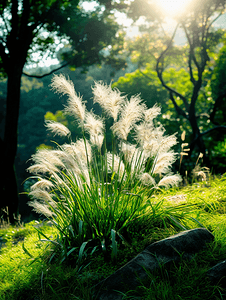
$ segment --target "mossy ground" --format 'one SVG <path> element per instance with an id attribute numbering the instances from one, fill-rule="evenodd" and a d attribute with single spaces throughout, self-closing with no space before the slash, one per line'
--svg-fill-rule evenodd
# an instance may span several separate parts
<path id="1" fill-rule="evenodd" d="M 54 239 L 57 234 L 55 229 L 42 222 L 34 221 L 22 226 L 3 226 L 0 230 L 0 240 L 2 247 L 0 251 L 0 300 L 24 299 L 35 300 L 92 299 L 89 288 L 119 268 L 141 251 L 149 244 L 174 234 L 184 229 L 170 219 L 164 218 L 164 211 L 163 217 L 158 219 L 149 226 L 143 226 L 137 231 L 132 227 L 128 238 L 130 246 L 119 245 L 118 257 L 117 262 L 106 262 L 102 256 L 97 256 L 90 260 L 84 260 L 81 270 L 74 265 L 63 263 L 48 263 L 50 247 L 47 243 L 40 241 L 41 237 L 35 226 L 45 233 L 45 235 Z M 199 182 L 183 188 L 172 189 L 155 195 L 152 201 L 159 201 L 164 200 L 164 207 L 168 209 L 174 207 L 176 212 L 190 204 L 186 209 L 185 218 L 182 225 L 187 229 L 203 226 L 213 233 L 216 240 L 201 252 L 197 253 L 191 261 L 183 260 L 177 265 L 172 265 L 168 268 L 163 268 L 149 275 L 150 281 L 147 286 L 141 286 L 125 295 L 125 299 L 134 299 L 138 296 L 142 299 L 219 299 L 225 299 L 226 295 L 220 286 L 212 286 L 206 277 L 206 271 L 219 262 L 226 259 L 226 175 L 221 178 L 211 179 L 207 182 Z"/>

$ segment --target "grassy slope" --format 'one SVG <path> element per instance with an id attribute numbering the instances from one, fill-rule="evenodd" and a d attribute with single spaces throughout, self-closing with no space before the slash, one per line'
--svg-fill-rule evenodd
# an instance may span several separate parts
<path id="1" fill-rule="evenodd" d="M 27 299 L 45 300 L 58 299 L 89 299 L 89 287 L 96 283 L 102 278 L 110 274 L 140 252 L 146 245 L 171 235 L 182 229 L 171 226 L 168 219 L 163 217 L 164 221 L 157 219 L 151 227 L 139 232 L 132 231 L 131 236 L 132 248 L 119 250 L 118 263 L 104 263 L 103 257 L 98 257 L 82 272 L 77 272 L 76 268 L 64 265 L 48 264 L 46 258 L 42 254 L 47 245 L 39 241 L 40 237 L 33 226 L 39 224 L 34 222 L 17 228 L 7 227 L 0 230 L 1 239 L 7 242 L 0 252 L 0 300 Z M 182 224 L 188 229 L 203 226 L 210 230 L 215 235 L 215 242 L 207 247 L 203 252 L 196 255 L 192 261 L 182 261 L 178 266 L 171 266 L 170 270 L 161 269 L 154 274 L 150 274 L 150 286 L 145 287 L 141 286 L 135 291 L 128 293 L 128 297 L 135 294 L 142 295 L 144 299 L 223 299 L 223 291 L 218 287 L 211 287 L 204 273 L 218 262 L 226 258 L 226 220 L 225 216 L 226 206 L 226 176 L 220 179 L 211 180 L 206 183 L 197 183 L 182 189 L 175 189 L 167 191 L 153 197 L 153 201 L 158 201 L 164 199 L 166 209 L 173 205 L 176 211 L 187 204 L 195 204 L 188 208 L 187 220 Z M 54 229 L 45 225 L 40 227 L 47 236 L 56 236 Z M 198 220 L 200 224 L 190 218 Z"/>

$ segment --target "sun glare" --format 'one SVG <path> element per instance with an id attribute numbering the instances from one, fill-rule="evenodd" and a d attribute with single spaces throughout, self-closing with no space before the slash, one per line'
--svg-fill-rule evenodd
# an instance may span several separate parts
<path id="1" fill-rule="evenodd" d="M 167 17 L 175 17 L 179 14 L 184 13 L 191 0 L 158 0 L 158 4 L 160 5 L 162 10 L 163 10 Z"/>

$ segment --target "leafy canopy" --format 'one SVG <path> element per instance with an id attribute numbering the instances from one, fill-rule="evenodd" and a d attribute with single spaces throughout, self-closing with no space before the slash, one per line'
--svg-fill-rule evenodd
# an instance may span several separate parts
<path id="1" fill-rule="evenodd" d="M 36 63 L 43 58 L 52 57 L 56 57 L 56 53 L 61 49 L 60 59 L 67 63 L 75 67 L 83 66 L 85 67 L 95 63 L 99 63 L 105 58 L 106 54 L 103 50 L 110 45 L 117 42 L 117 38 L 116 34 L 119 28 L 114 16 L 114 12 L 115 8 L 123 10 L 126 6 L 123 1 L 113 4 L 110 0 L 106 1 L 98 1 L 93 11 L 85 11 L 82 5 L 82 1 L 74 0 L 70 1 L 60 0 L 47 0 L 43 1 L 25 0 L 20 0 L 16 1 L 7 1 L 1 2 L 0 9 L 0 34 L 1 38 L 0 49 L 0 72 L 4 77 L 8 74 L 10 66 L 9 62 L 14 58 L 14 51 L 17 47 L 17 54 L 21 61 L 22 66 L 26 63 Z"/>

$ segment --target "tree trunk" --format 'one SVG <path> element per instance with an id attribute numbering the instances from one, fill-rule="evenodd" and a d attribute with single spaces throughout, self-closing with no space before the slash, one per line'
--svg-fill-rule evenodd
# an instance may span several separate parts
<path id="1" fill-rule="evenodd" d="M 205 166 L 209 166 L 209 162 L 208 155 L 204 141 L 200 132 L 196 116 L 196 111 L 195 107 L 202 84 L 202 76 L 204 69 L 203 70 L 199 70 L 199 78 L 197 82 L 195 83 L 191 100 L 191 103 L 189 109 L 189 121 L 192 128 L 193 136 L 193 140 L 189 146 L 190 148 L 190 154 L 191 154 L 195 146 L 196 145 L 197 145 L 199 152 L 203 154 L 203 161 L 205 165 Z"/>
<path id="2" fill-rule="evenodd" d="M 1 167 L 3 180 L 0 187 L 2 191 L 1 196 L 1 202 L 0 207 L 8 207 L 9 216 L 10 222 L 14 222 L 18 212 L 19 197 L 18 192 L 15 168 L 15 159 L 17 151 L 17 133 L 20 102 L 20 93 L 21 79 L 23 68 L 26 62 L 28 50 L 33 40 L 33 31 L 36 26 L 28 26 L 30 13 L 30 0 L 22 1 L 22 15 L 19 8 L 21 1 L 12 1 L 11 12 L 12 17 L 11 24 L 11 30 L 7 37 L 6 45 L 8 52 L 4 57 L 4 66 L 8 77 L 7 86 L 7 97 L 5 125 L 3 144 L 3 149 L 1 149 L 2 160 Z M 3 55 L 5 51 L 3 48 Z"/>
<path id="3" fill-rule="evenodd" d="M 8 210 L 10 222 L 14 222 L 15 218 L 18 213 L 18 207 L 19 199 L 16 176 L 14 163 L 16 155 L 17 149 L 17 130 L 19 113 L 20 99 L 20 90 L 22 71 L 22 66 L 18 64 L 14 63 L 10 67 L 8 74 L 7 89 L 7 104 L 6 111 L 5 128 L 3 145 L 2 170 L 2 183 L 1 188 L 3 189 L 2 193 L 3 197 L 3 203 L 1 203 L 1 206 L 8 207 Z"/>
<path id="4" fill-rule="evenodd" d="M 195 147 L 195 145 L 197 145 L 199 152 L 203 154 L 203 161 L 206 167 L 207 166 L 208 168 L 209 164 L 209 161 L 208 156 L 206 152 L 206 147 L 201 134 L 200 135 L 200 130 L 198 126 L 197 119 L 195 115 L 195 113 L 191 113 L 190 111 L 189 117 L 189 121 L 192 128 L 193 136 L 193 140 L 189 146 L 190 150 L 190 154 L 192 153 Z"/>

